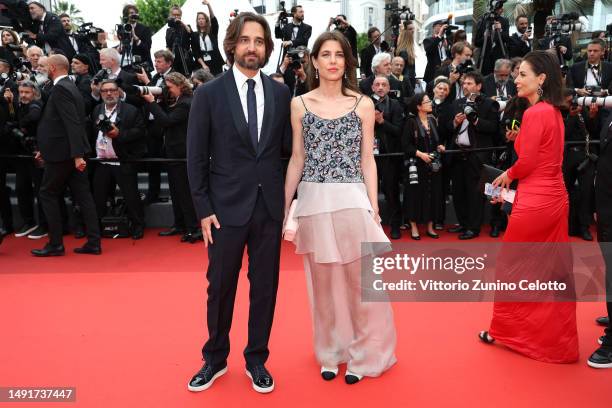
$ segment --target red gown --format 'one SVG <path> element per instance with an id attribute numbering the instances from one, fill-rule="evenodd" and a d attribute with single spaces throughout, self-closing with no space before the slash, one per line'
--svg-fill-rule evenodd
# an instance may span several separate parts
<path id="1" fill-rule="evenodd" d="M 503 242 L 568 242 L 568 198 L 562 174 L 562 165 L 564 145 L 564 125 L 560 112 L 548 103 L 539 102 L 525 112 L 520 132 L 515 142 L 518 161 L 507 171 L 510 178 L 520 180 L 508 225 Z M 518 352 L 536 360 L 552 363 L 570 363 L 578 360 L 578 340 L 576 324 L 576 302 L 495 302 L 489 334 L 497 341 Z M 529 279 L 530 270 L 520 270 L 520 274 Z"/>

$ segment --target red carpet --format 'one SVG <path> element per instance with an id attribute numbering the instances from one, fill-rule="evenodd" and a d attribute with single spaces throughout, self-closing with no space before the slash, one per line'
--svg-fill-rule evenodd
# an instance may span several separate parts
<path id="1" fill-rule="evenodd" d="M 369 379 L 349 388 L 341 377 L 330 383 L 322 381 L 312 352 L 311 325 L 302 263 L 290 243 L 283 246 L 280 287 L 268 366 L 275 379 L 277 388 L 271 395 L 260 395 L 253 391 L 244 372 L 242 353 L 246 341 L 248 281 L 242 273 L 233 328 L 229 372 L 203 393 L 188 393 L 186 383 L 201 366 L 200 350 L 205 338 L 205 273 L 206 257 L 203 245 L 180 244 L 177 238 L 158 238 L 155 230 L 148 230 L 144 240 L 105 240 L 102 257 L 75 256 L 71 249 L 83 242 L 66 239 L 67 256 L 53 259 L 35 259 L 28 252 L 43 243 L 10 237 L 0 246 L 0 309 L 2 313 L 2 346 L 0 350 L 0 387 L 76 386 L 77 403 L 56 403 L 51 406 L 84 407 L 324 407 L 332 406 L 351 407 L 459 407 L 468 406 L 519 407 L 605 407 L 612 403 L 609 386 L 612 381 L 612 370 L 593 370 L 584 362 L 597 346 L 596 339 L 602 332 L 593 319 L 604 312 L 605 304 L 578 304 L 581 362 L 569 365 L 551 365 L 530 360 L 501 347 L 485 345 L 477 340 L 476 333 L 488 327 L 491 305 L 470 303 L 394 303 L 398 334 L 397 365 L 379 379 Z M 44 406 L 32 403 L 0 403 L 0 407 Z M 442 239 L 457 239 L 446 232 Z"/>

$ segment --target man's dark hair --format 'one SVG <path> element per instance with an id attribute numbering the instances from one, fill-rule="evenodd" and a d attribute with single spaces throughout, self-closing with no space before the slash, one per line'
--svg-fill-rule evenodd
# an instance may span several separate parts
<path id="1" fill-rule="evenodd" d="M 170 51 L 166 49 L 161 50 L 157 51 L 154 54 L 154 58 L 162 58 L 168 63 L 173 63 L 174 59 L 174 54 Z"/>
<path id="2" fill-rule="evenodd" d="M 136 5 L 130 4 L 123 6 L 122 14 L 124 18 L 127 18 L 129 15 L 130 10 L 135 10 L 137 14 L 139 11 Z"/>
<path id="3" fill-rule="evenodd" d="M 71 19 L 70 15 L 67 14 L 67 13 L 63 13 L 58 16 L 61 19 L 65 17 L 67 17 Z"/>
<path id="4" fill-rule="evenodd" d="M 270 28 L 265 18 L 257 14 L 249 12 L 242 12 L 237 17 L 232 20 L 227 29 L 223 45 L 228 64 L 231 65 L 234 63 L 234 53 L 244 26 L 248 22 L 255 22 L 261 25 L 264 31 L 264 40 L 266 52 L 264 65 L 267 64 L 274 47 L 274 43 L 272 37 Z"/>
<path id="5" fill-rule="evenodd" d="M 291 8 L 290 12 L 292 15 L 292 16 L 296 14 L 299 8 L 303 8 L 302 7 L 301 5 L 296 5 Z"/>
<path id="6" fill-rule="evenodd" d="M 589 45 L 599 45 L 604 51 L 606 48 L 606 44 L 604 40 L 597 38 L 593 38 L 589 43 Z"/>
<path id="7" fill-rule="evenodd" d="M 453 45 L 451 49 L 451 55 L 453 58 L 457 55 L 459 55 L 463 53 L 466 48 L 472 49 L 471 45 L 469 43 L 460 41 L 454 44 Z"/>
<path id="8" fill-rule="evenodd" d="M 483 75 L 478 71 L 469 71 L 463 75 L 463 78 L 469 78 L 473 79 L 476 85 L 482 84 L 484 80 Z"/>
<path id="9" fill-rule="evenodd" d="M 370 27 L 367 32 L 367 36 L 370 41 L 372 41 L 372 35 L 373 33 L 378 31 L 380 34 L 380 30 L 377 27 L 373 26 L 374 27 Z"/>
<path id="10" fill-rule="evenodd" d="M 115 85 L 116 88 L 119 88 L 119 86 L 116 80 L 114 79 L 106 79 L 102 81 L 101 80 L 100 86 L 100 90 L 104 85 L 111 84 Z"/>
<path id="11" fill-rule="evenodd" d="M 347 19 L 346 15 L 342 14 L 340 14 L 336 15 L 342 17 L 346 22 L 347 20 Z"/>
<path id="12" fill-rule="evenodd" d="M 528 16 L 524 14 L 520 14 L 522 15 L 518 15 L 515 19 L 515 23 L 518 24 L 519 19 L 524 18 L 528 19 L 529 20 Z"/>

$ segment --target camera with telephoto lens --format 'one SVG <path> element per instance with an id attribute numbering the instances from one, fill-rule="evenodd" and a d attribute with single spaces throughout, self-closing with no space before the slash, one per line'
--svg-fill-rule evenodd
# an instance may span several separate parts
<path id="1" fill-rule="evenodd" d="M 113 124 L 110 119 L 106 115 L 102 114 L 101 113 L 98 117 L 97 127 L 99 131 L 100 131 L 104 134 L 106 134 L 113 130 Z"/>
<path id="2" fill-rule="evenodd" d="M 288 24 L 288 19 L 289 15 L 285 7 L 285 1 L 280 1 L 279 3 L 278 12 L 279 10 L 278 23 L 282 26 Z"/>
<path id="3" fill-rule="evenodd" d="M 30 72 L 32 68 L 31 62 L 26 59 L 27 58 L 21 57 L 16 59 L 15 59 L 12 66 L 14 71 L 23 72 Z"/>
<path id="4" fill-rule="evenodd" d="M 159 96 L 164 94 L 164 91 L 165 87 L 147 86 L 143 86 L 135 85 L 133 86 L 137 89 L 141 96 L 146 95 L 150 95 Z"/>
<path id="5" fill-rule="evenodd" d="M 384 10 L 390 14 L 390 18 L 391 26 L 395 27 L 399 27 L 403 23 L 405 29 L 409 22 L 415 20 L 415 14 L 406 6 L 401 7 L 397 4 L 385 4 Z"/>
<path id="6" fill-rule="evenodd" d="M 143 61 L 142 57 L 139 55 L 134 55 L 133 58 L 133 63 L 131 64 L 132 68 L 135 72 L 140 72 L 144 71 L 145 73 L 149 73 L 153 71 L 153 68 L 151 64 L 147 61 Z"/>
<path id="7" fill-rule="evenodd" d="M 478 105 L 482 103 L 484 99 L 483 95 L 479 93 L 472 93 L 466 98 L 466 102 L 464 103 L 462 108 L 463 112 L 466 116 L 467 120 L 472 124 L 474 124 L 478 118 Z"/>
<path id="8" fill-rule="evenodd" d="M 410 185 L 414 185 L 418 184 L 418 172 L 415 158 L 411 157 L 412 158 L 409 158 L 407 162 L 408 168 L 408 180 Z"/>
<path id="9" fill-rule="evenodd" d="M 184 25 L 181 20 L 177 19 L 173 17 L 169 17 L 167 20 L 167 26 L 175 30 L 180 30 L 184 28 Z"/>
<path id="10" fill-rule="evenodd" d="M 589 95 L 590 96 L 600 97 L 608 95 L 608 91 L 606 89 L 602 89 L 601 86 L 597 86 L 593 85 L 594 86 L 585 86 L 584 88 Z"/>
<path id="11" fill-rule="evenodd" d="M 552 37 L 557 40 L 562 36 L 566 36 L 570 35 L 573 31 L 581 31 L 582 25 L 578 20 L 580 15 L 576 12 L 573 12 L 553 17 L 549 23 L 545 25 L 545 37 Z"/>
<path id="12" fill-rule="evenodd" d="M 454 73 L 458 73 L 458 74 L 462 75 L 475 70 L 475 68 L 471 59 L 469 59 L 461 63 L 454 68 Z"/>
<path id="13" fill-rule="evenodd" d="M 431 160 L 429 164 L 430 167 L 432 172 L 439 172 L 442 167 L 441 156 L 439 152 L 438 151 L 434 151 L 428 154 Z"/>
<path id="14" fill-rule="evenodd" d="M 109 78 L 110 74 L 110 70 L 108 69 L 101 69 L 96 73 L 92 79 L 92 84 L 97 85 L 103 81 Z"/>
<path id="15" fill-rule="evenodd" d="M 485 20 L 492 24 L 500 21 L 500 16 L 495 11 L 504 6 L 504 3 L 508 0 L 490 0 L 489 4 L 489 8 L 488 12 L 484 15 Z"/>
<path id="16" fill-rule="evenodd" d="M 133 24 L 130 23 L 130 21 L 139 21 L 139 14 L 134 14 L 124 18 L 123 17 L 122 24 L 116 24 L 116 31 L 118 39 L 123 42 L 130 42 L 132 38 L 133 34 Z"/>
<path id="17" fill-rule="evenodd" d="M 306 54 L 306 48 L 302 46 L 294 48 L 290 48 L 287 52 L 290 62 L 288 68 L 289 69 L 295 70 L 300 69 L 304 62 L 304 58 Z"/>
<path id="18" fill-rule="evenodd" d="M 103 29 L 93 26 L 93 23 L 89 22 L 90 23 L 84 23 L 80 25 L 76 32 L 72 35 L 75 39 L 79 40 L 90 41 L 97 41 L 98 35 L 99 33 L 103 33 L 104 31 Z"/>

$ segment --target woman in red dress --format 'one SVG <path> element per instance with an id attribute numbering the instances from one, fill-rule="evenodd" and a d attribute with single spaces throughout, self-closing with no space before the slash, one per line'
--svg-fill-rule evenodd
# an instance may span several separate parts
<path id="1" fill-rule="evenodd" d="M 515 81 L 519 97 L 527 99 L 530 106 L 524 114 L 521 128 L 514 145 L 518 156 L 517 162 L 494 181 L 494 185 L 507 188 L 513 180 L 518 179 L 519 185 L 506 232 L 504 236 L 504 242 L 568 242 L 568 199 L 562 173 L 562 166 L 564 143 L 564 126 L 559 107 L 563 102 L 561 72 L 554 56 L 546 51 L 535 51 L 526 55 L 520 67 L 519 75 Z M 536 360 L 552 363 L 570 363 L 578 360 L 578 341 L 576 323 L 576 302 L 495 302 L 490 330 L 479 333 L 480 339 L 487 344 L 497 341 L 518 352 Z M 528 279 L 540 271 L 520 266 L 530 264 L 515 258 L 514 273 L 518 272 L 522 279 Z M 544 267 L 551 265 L 554 260 L 548 258 Z"/>

